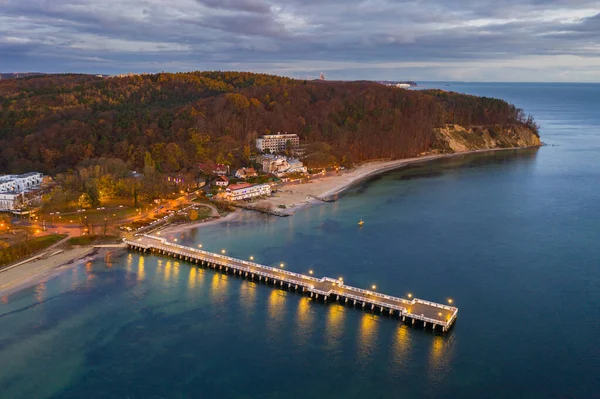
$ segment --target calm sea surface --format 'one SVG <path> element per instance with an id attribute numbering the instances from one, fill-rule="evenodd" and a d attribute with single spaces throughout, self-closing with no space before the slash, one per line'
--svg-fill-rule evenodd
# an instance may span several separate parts
<path id="1" fill-rule="evenodd" d="M 532 84 L 431 84 L 444 89 L 503 98 L 533 113 L 542 127 L 542 137 L 547 146 L 540 149 L 460 157 L 389 173 L 349 190 L 338 202 L 313 206 L 289 218 L 246 216 L 227 225 L 213 226 L 177 236 L 182 242 L 244 258 L 253 255 L 258 262 L 276 265 L 283 261 L 287 270 L 339 277 L 360 288 L 376 284 L 379 291 L 402 296 L 411 293 L 420 298 L 442 302 L 452 298 L 461 311 L 455 327 L 445 336 L 401 325 L 398 321 L 338 305 L 316 304 L 307 298 L 163 258 L 126 253 L 76 266 L 63 274 L 0 301 L 0 398 L 497 398 L 600 398 L 600 112 L 600 85 Z M 356 227 L 360 217 L 366 221 L 364 228 Z"/>

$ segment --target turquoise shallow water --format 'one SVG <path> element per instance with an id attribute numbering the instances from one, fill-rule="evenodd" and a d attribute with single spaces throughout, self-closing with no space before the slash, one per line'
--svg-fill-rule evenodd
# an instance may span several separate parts
<path id="1" fill-rule="evenodd" d="M 376 283 L 378 290 L 395 295 L 414 294 L 419 297 L 440 302 L 453 298 L 461 313 L 452 333 L 443 336 L 401 325 L 396 321 L 338 305 L 315 304 L 300 296 L 154 256 L 125 253 L 83 264 L 32 288 L 1 299 L 0 316 L 0 398 L 244 398 L 448 398 L 515 397 L 534 398 L 595 397 L 600 387 L 600 345 L 596 337 L 600 323 L 600 183 L 600 142 L 600 85 L 435 84 L 440 88 L 508 99 L 537 116 L 546 146 L 538 150 L 511 151 L 449 159 L 385 174 L 347 191 L 337 203 L 313 206 L 288 219 L 247 215 L 226 225 L 212 226 L 176 236 L 181 242 L 241 257 L 255 256 L 257 261 L 303 272 L 313 268 L 317 275 L 342 276 L 350 284 L 366 287 Z M 367 222 L 362 229 L 355 225 L 360 217 Z"/>

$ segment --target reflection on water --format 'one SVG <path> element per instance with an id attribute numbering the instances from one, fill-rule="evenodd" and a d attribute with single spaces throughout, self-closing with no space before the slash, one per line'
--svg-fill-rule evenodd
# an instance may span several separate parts
<path id="1" fill-rule="evenodd" d="M 141 255 L 138 262 L 137 279 L 139 281 L 140 281 L 144 280 L 145 276 L 144 257 L 142 256 Z"/>
<path id="2" fill-rule="evenodd" d="M 226 295 L 228 284 L 228 279 L 227 275 L 225 275 L 218 273 L 214 273 L 211 282 L 211 297 L 213 305 L 222 304 L 226 299 Z"/>
<path id="3" fill-rule="evenodd" d="M 393 342 L 393 348 L 391 352 L 391 367 L 395 368 L 396 372 L 401 371 L 405 371 L 410 362 L 411 338 L 412 331 L 411 331 L 410 327 L 404 324 L 399 324 L 396 331 Z"/>
<path id="4" fill-rule="evenodd" d="M 167 261 L 165 265 L 163 277 L 164 284 L 168 286 L 170 282 L 171 277 L 172 265 L 171 261 Z"/>
<path id="5" fill-rule="evenodd" d="M 129 274 L 132 270 L 133 255 L 131 252 L 127 254 L 126 261 L 126 269 Z M 139 257 L 142 258 L 142 256 Z"/>
<path id="6" fill-rule="evenodd" d="M 89 261 L 85 263 L 85 267 L 86 279 L 88 283 L 91 282 L 95 277 L 95 273 L 93 273 L 92 261 Z M 87 286 L 88 288 L 90 287 L 89 283 Z"/>
<path id="7" fill-rule="evenodd" d="M 440 336 L 438 335 L 433 337 L 428 359 L 428 369 L 429 379 L 431 382 L 440 383 L 450 370 L 451 360 L 453 353 L 453 340 L 452 335 L 446 336 Z"/>
<path id="8" fill-rule="evenodd" d="M 377 332 L 377 316 L 368 313 L 364 313 L 361 318 L 358 334 L 358 350 L 357 352 L 359 360 L 363 362 L 372 357 L 373 351 L 376 346 Z"/>
<path id="9" fill-rule="evenodd" d="M 179 276 L 180 264 L 180 262 L 176 261 L 173 264 L 173 271 L 172 269 L 173 274 L 172 279 L 173 277 L 173 281 L 177 281 Z"/>
<path id="10" fill-rule="evenodd" d="M 197 278 L 197 268 L 195 267 L 191 267 L 189 271 L 188 282 L 188 289 L 191 291 L 193 291 L 196 286 Z"/>
<path id="11" fill-rule="evenodd" d="M 157 264 L 154 275 L 154 281 L 157 282 L 160 280 L 160 277 L 163 272 L 163 263 L 164 263 L 162 259 L 158 259 L 157 262 Z"/>
<path id="12" fill-rule="evenodd" d="M 72 269 L 71 270 L 71 281 L 70 288 L 71 290 L 75 290 L 77 288 L 79 280 L 79 272 L 80 268 L 76 267 Z"/>
<path id="13" fill-rule="evenodd" d="M 247 281 L 240 284 L 240 303 L 244 311 L 244 315 L 249 315 L 253 313 L 256 302 L 256 288 L 257 290 L 256 284 L 252 282 Z"/>
<path id="14" fill-rule="evenodd" d="M 343 329 L 346 312 L 346 308 L 340 305 L 336 304 L 332 304 L 328 309 L 326 323 L 326 329 L 325 333 L 326 337 L 326 345 L 329 350 L 340 344 L 340 338 L 342 337 L 344 329 Z"/>
<path id="15" fill-rule="evenodd" d="M 284 329 L 281 328 L 284 316 L 285 307 L 286 301 L 286 292 L 275 289 L 273 289 L 269 295 L 267 306 L 268 305 L 267 329 L 269 332 L 269 336 L 273 337 L 276 332 L 280 332 Z"/>
<path id="16" fill-rule="evenodd" d="M 46 291 L 47 291 L 46 282 L 42 282 L 36 286 L 34 292 L 34 296 L 36 300 L 38 303 L 42 303 L 45 299 Z"/>
<path id="17" fill-rule="evenodd" d="M 299 299 L 298 303 L 298 307 L 296 313 L 296 327 L 294 331 L 296 342 L 301 345 L 307 344 L 311 334 L 312 330 L 312 324 L 314 317 L 311 307 L 310 302 L 311 304 L 310 298 L 304 296 Z"/>

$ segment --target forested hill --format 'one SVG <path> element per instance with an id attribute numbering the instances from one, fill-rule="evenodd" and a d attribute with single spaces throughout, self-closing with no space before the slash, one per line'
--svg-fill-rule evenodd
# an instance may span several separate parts
<path id="1" fill-rule="evenodd" d="M 502 100 L 477 97 L 439 91 L 408 91 L 368 82 L 337 82 L 305 81 L 261 74 L 230 72 L 193 72 L 189 73 L 145 75 L 120 78 L 102 78 L 86 75 L 52 75 L 0 81 L 0 173 L 36 170 L 48 173 L 62 172 L 75 166 L 84 159 L 100 157 L 120 158 L 135 168 L 143 166 L 145 153 L 150 153 L 158 168 L 165 173 L 193 169 L 198 162 L 214 161 L 237 165 L 252 152 L 255 137 L 280 131 L 299 133 L 302 143 L 328 143 L 314 147 L 343 163 L 378 158 L 412 156 L 434 150 L 448 150 L 439 141 L 438 129 L 450 124 L 470 128 L 494 127 L 494 136 L 515 128 L 527 129 L 537 136 L 536 125 L 518 109 Z"/>

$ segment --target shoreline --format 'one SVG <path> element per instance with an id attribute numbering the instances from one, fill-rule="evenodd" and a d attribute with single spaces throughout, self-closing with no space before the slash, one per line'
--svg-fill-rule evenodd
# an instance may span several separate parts
<path id="1" fill-rule="evenodd" d="M 91 246 L 85 246 L 68 249 L 61 253 L 53 256 L 26 263 L 12 269 L 0 272 L 0 280 L 4 283 L 0 285 L 0 297 L 7 296 L 39 284 L 80 264 L 94 259 L 106 252 L 105 250 Z"/>
<path id="2" fill-rule="evenodd" d="M 183 232 L 191 229 L 204 227 L 234 221 L 240 217 L 242 212 L 236 209 L 236 210 L 230 213 L 223 217 L 216 218 L 206 221 L 190 222 L 172 225 L 169 225 L 164 228 L 159 228 L 155 233 L 166 234 L 175 234 Z"/>
<path id="3" fill-rule="evenodd" d="M 335 201 L 334 197 L 342 193 L 353 186 L 371 178 L 389 171 L 401 169 L 411 165 L 460 156 L 477 154 L 530 149 L 540 147 L 535 146 L 531 147 L 520 147 L 485 149 L 445 154 L 426 155 L 424 156 L 387 161 L 366 162 L 349 171 L 333 176 L 326 176 L 314 179 L 307 183 L 283 185 L 277 189 L 279 195 L 256 202 L 256 204 L 269 205 L 275 209 L 280 205 L 286 206 L 283 210 L 289 216 L 309 205 L 320 202 L 331 202 Z"/>
<path id="4" fill-rule="evenodd" d="M 279 203 L 286 205 L 286 209 L 281 209 L 290 217 L 297 211 L 315 203 L 335 201 L 331 197 L 337 196 L 349 188 L 370 178 L 389 171 L 403 168 L 409 165 L 454 157 L 481 153 L 539 148 L 535 147 L 498 148 L 446 154 L 441 154 L 387 161 L 377 161 L 364 163 L 351 170 L 332 176 L 325 176 L 307 183 L 292 185 L 284 185 L 279 191 L 282 195 L 258 201 L 254 204 L 268 204 L 274 208 Z M 0 288 L 0 297 L 10 295 L 43 282 L 86 261 L 90 261 L 105 253 L 105 249 L 92 246 L 85 246 L 67 249 L 62 253 L 49 257 L 26 263 L 10 270 L 0 271 L 0 281 L 6 281 Z M 169 235 L 178 234 L 193 229 L 216 225 L 239 220 L 244 215 L 261 211 L 237 209 L 226 216 L 204 221 L 186 223 L 159 228 L 155 233 Z"/>

